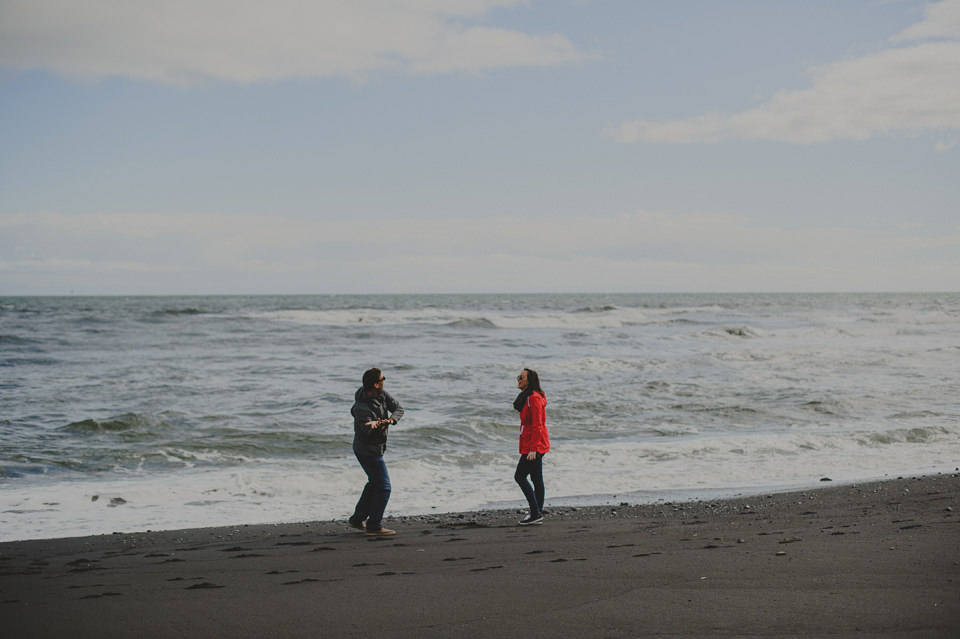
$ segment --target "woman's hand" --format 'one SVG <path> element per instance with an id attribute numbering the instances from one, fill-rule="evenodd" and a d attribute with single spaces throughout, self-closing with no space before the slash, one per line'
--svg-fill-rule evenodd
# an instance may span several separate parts
<path id="1" fill-rule="evenodd" d="M 530 461 L 535 461 L 537 457 L 537 454 L 534 450 L 533 452 L 529 452 L 527 455 L 527 460 Z"/>

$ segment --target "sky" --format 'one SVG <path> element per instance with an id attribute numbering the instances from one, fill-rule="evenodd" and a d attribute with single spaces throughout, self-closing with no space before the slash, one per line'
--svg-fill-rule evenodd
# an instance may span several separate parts
<path id="1" fill-rule="evenodd" d="M 960 291 L 960 0 L 164 0 L 0 0 L 0 295 L 312 294 L 343 293 Z"/>

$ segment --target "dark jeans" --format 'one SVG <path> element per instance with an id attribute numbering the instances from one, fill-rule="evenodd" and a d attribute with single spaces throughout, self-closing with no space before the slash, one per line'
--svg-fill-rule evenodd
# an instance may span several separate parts
<path id="1" fill-rule="evenodd" d="M 367 476 L 368 480 L 357 503 L 351 522 L 357 524 L 365 522 L 368 531 L 381 530 L 383 514 L 391 492 L 391 485 L 386 465 L 382 456 L 372 457 L 356 455 L 359 462 Z"/>
<path id="2" fill-rule="evenodd" d="M 541 514 L 544 501 L 545 490 L 543 481 L 542 466 L 543 454 L 538 453 L 535 461 L 528 460 L 526 455 L 521 455 L 514 477 L 521 489 L 528 502 L 531 517 L 535 517 Z M 532 481 L 533 485 L 526 479 L 528 475 Z"/>

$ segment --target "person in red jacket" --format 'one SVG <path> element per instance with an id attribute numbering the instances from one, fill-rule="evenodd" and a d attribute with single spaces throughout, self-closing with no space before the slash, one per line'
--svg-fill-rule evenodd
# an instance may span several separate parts
<path id="1" fill-rule="evenodd" d="M 525 368 L 517 379 L 517 385 L 521 392 L 514 402 L 514 408 L 520 413 L 521 425 L 519 444 L 520 457 L 514 477 L 528 502 L 529 512 L 525 518 L 517 523 L 521 525 L 542 524 L 543 520 L 542 511 L 545 491 L 543 482 L 542 465 L 543 456 L 550 450 L 549 437 L 545 421 L 546 396 L 540 386 L 539 376 L 535 371 Z M 533 485 L 527 479 L 528 475 Z"/>

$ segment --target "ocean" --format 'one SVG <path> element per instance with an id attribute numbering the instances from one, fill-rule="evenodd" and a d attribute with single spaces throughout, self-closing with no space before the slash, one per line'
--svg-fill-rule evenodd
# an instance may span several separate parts
<path id="1" fill-rule="evenodd" d="M 553 450 L 543 460 L 548 506 L 711 499 L 901 476 L 953 472 L 960 464 L 960 293 L 937 294 L 622 294 L 111 297 L 5 297 L 0 307 L 0 540 L 346 518 L 366 481 L 352 453 L 351 401 L 366 368 L 381 367 L 387 390 L 406 408 L 405 418 L 391 429 L 386 458 L 393 486 L 387 517 L 493 508 L 522 508 L 524 500 L 512 477 L 518 456 L 517 375 L 524 366 L 538 371 L 548 400 L 547 421 Z"/>

